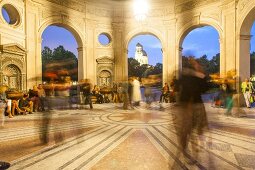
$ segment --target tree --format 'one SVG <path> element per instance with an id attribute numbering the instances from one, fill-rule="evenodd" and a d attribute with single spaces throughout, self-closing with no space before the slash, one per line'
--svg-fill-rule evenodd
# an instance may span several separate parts
<path id="1" fill-rule="evenodd" d="M 250 56 L 251 56 L 250 61 L 250 73 L 251 75 L 255 75 L 255 52 L 252 52 Z"/>
<path id="2" fill-rule="evenodd" d="M 219 72 L 220 60 L 220 55 L 219 53 L 214 56 L 213 56 L 211 60 L 208 60 L 207 56 L 205 55 L 204 55 L 200 57 L 195 59 L 202 67 L 206 74 L 208 75 L 212 74 L 217 73 Z M 189 61 L 188 61 L 190 57 L 183 56 L 182 59 L 182 67 L 187 67 L 185 68 L 189 67 L 188 68 L 192 67 L 189 63 Z M 192 56 L 191 58 L 196 58 Z"/>
<path id="3" fill-rule="evenodd" d="M 140 64 L 136 59 L 132 58 L 128 58 L 128 73 L 129 77 L 133 77 L 133 76 L 141 78 L 145 78 L 149 76 L 150 75 L 157 75 L 162 74 L 162 70 L 163 66 L 162 63 L 158 63 L 154 66 L 147 64 L 140 65 Z"/>
<path id="4" fill-rule="evenodd" d="M 67 50 L 62 46 L 59 46 L 52 51 L 49 47 L 44 47 L 44 49 L 42 51 L 42 67 L 43 77 L 43 81 L 47 81 L 48 79 L 45 75 L 45 73 L 49 72 L 57 74 L 59 76 L 71 76 L 71 79 L 77 81 L 78 79 L 77 72 L 78 74 L 78 60 L 75 55 L 71 52 Z"/>

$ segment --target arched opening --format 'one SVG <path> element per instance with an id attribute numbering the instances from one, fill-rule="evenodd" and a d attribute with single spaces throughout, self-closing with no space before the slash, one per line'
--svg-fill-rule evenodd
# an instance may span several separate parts
<path id="1" fill-rule="evenodd" d="M 217 30 L 213 27 L 211 26 L 204 26 L 198 28 L 196 27 L 190 28 L 183 37 L 182 42 L 181 40 L 182 54 L 182 67 L 188 67 L 188 58 L 190 57 L 195 58 L 195 59 L 202 67 L 204 71 L 208 76 L 214 74 L 215 74 L 219 75 L 220 71 L 220 51 L 219 34 Z"/>
<path id="2" fill-rule="evenodd" d="M 253 6 L 253 10 L 252 8 L 245 17 L 242 23 L 240 28 L 239 41 L 239 56 L 238 61 L 239 75 L 241 80 L 243 80 L 252 76 L 253 73 L 254 75 L 254 66 L 255 68 L 254 61 L 254 54 L 253 52 L 255 51 L 254 46 L 255 41 L 253 35 L 255 35 L 255 28 L 254 24 L 255 18 L 255 9 Z"/>
<path id="3" fill-rule="evenodd" d="M 153 88 L 157 91 L 157 93 L 156 91 L 158 98 L 160 93 L 159 90 L 162 86 L 163 65 L 162 63 L 163 59 L 162 46 L 161 42 L 157 36 L 150 34 L 140 34 L 135 36 L 129 41 L 128 46 L 128 75 L 129 79 L 131 79 L 135 77 L 139 77 L 139 79 L 142 85 L 142 87 L 144 87 L 148 85 Z M 144 94 L 144 89 L 142 89 L 142 94 Z"/>
<path id="4" fill-rule="evenodd" d="M 51 25 L 46 28 L 43 32 L 42 37 L 42 54 L 41 52 L 42 58 L 42 79 L 44 82 L 55 81 L 62 82 L 60 81 L 70 80 L 70 77 L 72 82 L 78 81 L 78 44 L 76 39 L 72 32 L 62 26 Z"/>
<path id="5" fill-rule="evenodd" d="M 254 22 L 252 27 L 251 30 L 251 34 L 252 38 L 251 36 L 250 47 L 251 47 L 250 50 L 250 73 L 251 77 L 255 77 L 255 22 Z"/>

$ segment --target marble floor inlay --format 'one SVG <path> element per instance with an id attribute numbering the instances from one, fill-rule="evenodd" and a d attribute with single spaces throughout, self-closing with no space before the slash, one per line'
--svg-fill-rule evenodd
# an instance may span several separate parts
<path id="1" fill-rule="evenodd" d="M 246 109 L 247 114 L 246 117 L 228 117 L 224 116 L 224 109 L 212 108 L 209 104 L 205 104 L 210 127 L 201 137 L 194 131 L 190 137 L 186 156 L 181 155 L 174 122 L 177 111 L 175 105 L 167 103 L 160 104 L 156 103 L 152 103 L 149 108 L 144 102 L 142 105 L 131 110 L 123 110 L 121 104 L 95 104 L 94 109 L 68 110 L 54 110 L 48 113 L 43 113 L 39 112 L 29 115 L 24 115 L 16 116 L 11 119 L 6 118 L 5 125 L 0 128 L 0 161 L 11 162 L 11 169 L 19 170 L 24 169 L 32 170 L 71 169 L 115 170 L 119 169 L 129 170 L 145 170 L 149 169 L 153 170 L 158 169 L 162 170 L 197 169 L 213 169 L 226 170 L 241 169 L 250 170 L 255 169 L 255 118 L 255 109 Z M 48 142 L 44 143 L 43 140 L 46 134 Z"/>

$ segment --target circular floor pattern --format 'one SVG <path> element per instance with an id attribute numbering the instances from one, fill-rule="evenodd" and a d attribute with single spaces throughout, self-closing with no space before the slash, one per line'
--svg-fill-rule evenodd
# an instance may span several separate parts
<path id="1" fill-rule="evenodd" d="M 142 111 L 123 111 L 116 113 L 108 113 L 100 116 L 100 120 L 104 121 L 102 122 L 107 122 L 113 124 L 117 124 L 131 126 L 143 126 L 162 125 L 168 125 L 172 123 L 172 116 L 169 114 L 162 112 L 149 111 L 147 110 L 146 112 Z"/>

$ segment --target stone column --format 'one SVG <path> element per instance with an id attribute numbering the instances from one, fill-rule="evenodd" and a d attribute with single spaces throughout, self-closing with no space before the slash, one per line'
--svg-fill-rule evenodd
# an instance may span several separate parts
<path id="1" fill-rule="evenodd" d="M 226 60 L 225 53 L 224 49 L 225 49 L 223 41 L 224 40 L 219 38 L 220 52 L 220 67 L 219 69 L 220 75 L 224 76 L 222 75 L 226 75 Z"/>
<path id="2" fill-rule="evenodd" d="M 88 78 L 87 77 L 87 66 L 86 55 L 85 57 L 86 53 L 86 48 L 84 47 L 79 47 L 77 48 L 78 52 L 78 81 L 82 79 Z"/>
<path id="3" fill-rule="evenodd" d="M 175 76 L 178 78 L 180 77 L 182 70 L 182 54 L 183 48 L 179 46 L 177 48 L 177 53 L 176 57 L 177 55 L 176 64 Z"/>
<path id="4" fill-rule="evenodd" d="M 37 45 L 36 50 L 37 48 L 37 54 L 35 60 L 36 68 L 35 66 L 35 71 L 36 77 L 35 79 L 36 83 L 34 84 L 38 84 L 42 83 L 42 57 L 41 53 L 42 49 L 41 50 L 42 42 L 42 38 L 38 38 Z"/>
<path id="5" fill-rule="evenodd" d="M 250 45 L 251 35 L 240 35 L 239 40 L 240 47 L 239 52 L 239 56 L 237 60 L 238 66 L 236 67 L 240 68 L 238 70 L 238 74 L 240 78 L 241 82 L 242 81 L 246 78 L 250 77 Z"/>
<path id="6" fill-rule="evenodd" d="M 122 23 L 112 23 L 114 35 L 113 33 L 114 43 L 114 58 L 115 70 L 114 72 L 115 76 L 114 81 L 122 81 L 128 78 L 128 73 L 127 50 L 125 46 L 124 48 L 123 42 L 124 44 L 123 28 Z"/>

